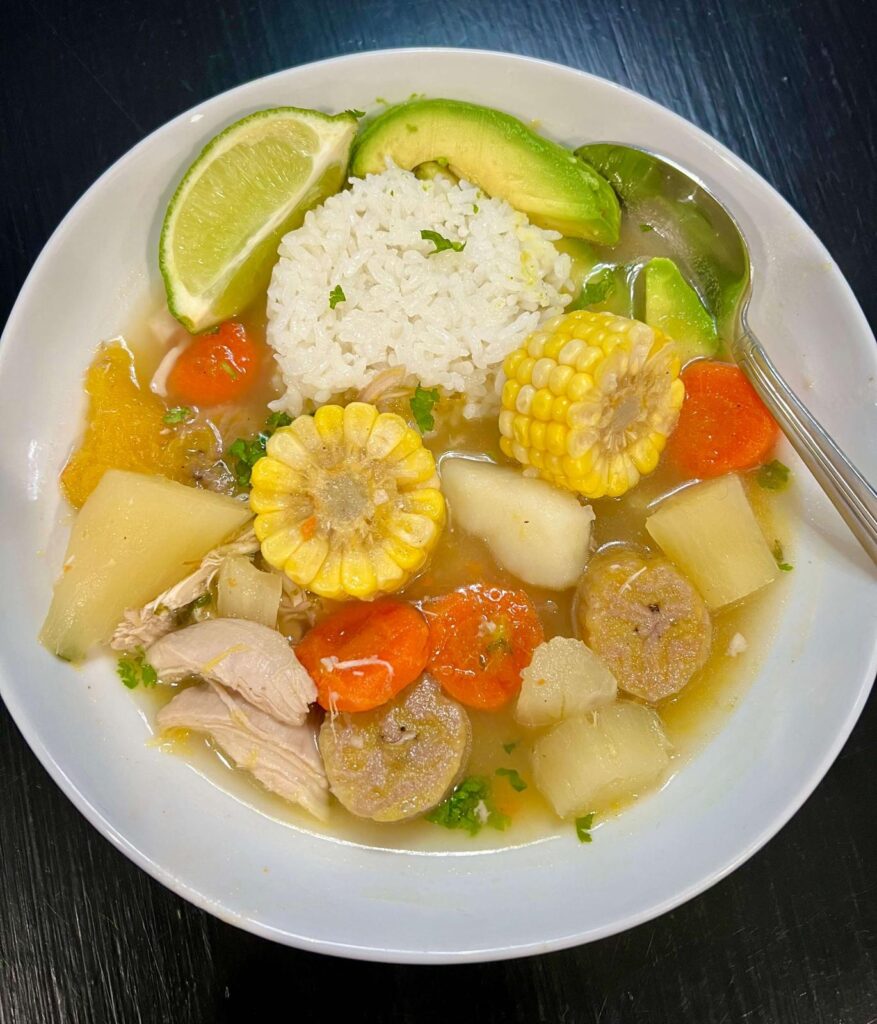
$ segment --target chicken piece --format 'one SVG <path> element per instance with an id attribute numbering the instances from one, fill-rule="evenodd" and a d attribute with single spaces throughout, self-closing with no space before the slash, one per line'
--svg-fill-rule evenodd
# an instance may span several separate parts
<path id="1" fill-rule="evenodd" d="M 130 652 L 137 648 L 151 644 L 177 627 L 177 615 L 181 610 L 207 593 L 222 564 L 229 557 L 254 555 L 260 548 L 251 524 L 244 532 L 231 541 L 212 550 L 205 555 L 197 569 L 178 583 L 155 598 L 141 609 L 128 609 L 113 635 L 110 645 L 113 649 Z"/>
<path id="2" fill-rule="evenodd" d="M 291 726 L 277 721 L 240 697 L 214 684 L 206 684 L 185 689 L 159 711 L 156 723 L 161 731 L 178 728 L 207 733 L 238 767 L 249 772 L 269 790 L 290 801 L 299 804 L 320 820 L 327 820 L 329 804 L 328 784 L 316 743 L 315 729 L 309 724 Z"/>
<path id="3" fill-rule="evenodd" d="M 155 670 L 161 682 L 169 684 L 195 675 L 237 692 L 255 707 L 281 722 L 299 726 L 308 714 L 308 705 L 316 700 L 317 692 L 314 683 L 285 639 L 272 628 L 243 619 L 215 618 L 196 623 L 162 638 L 146 649 L 146 659 Z"/>

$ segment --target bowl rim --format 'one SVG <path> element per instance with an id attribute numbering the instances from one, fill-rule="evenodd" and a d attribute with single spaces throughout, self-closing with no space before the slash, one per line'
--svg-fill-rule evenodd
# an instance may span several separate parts
<path id="1" fill-rule="evenodd" d="M 807 800 L 839 755 L 861 714 L 877 673 L 877 634 L 873 640 L 867 671 L 840 727 L 823 757 L 799 782 L 793 798 L 744 848 L 725 860 L 718 868 L 665 899 L 647 906 L 611 924 L 545 940 L 493 948 L 417 951 L 358 946 L 295 934 L 231 910 L 157 862 L 130 841 L 75 784 L 41 738 L 40 729 L 6 681 L 6 673 L 0 670 L 0 695 L 23 738 L 54 781 L 82 815 L 123 854 L 168 889 L 225 922 L 270 940 L 315 952 L 361 960 L 400 963 L 453 963 L 495 961 L 564 949 L 617 934 L 661 916 L 714 886 L 750 858 L 781 830 Z M 46 241 L 28 273 L 12 307 L 0 339 L 0 377 L 4 371 L 9 345 L 6 338 L 18 332 L 18 322 L 36 284 L 42 264 L 62 241 L 76 219 L 105 183 L 118 175 L 140 151 L 153 143 L 155 135 L 190 118 L 208 103 L 244 92 L 256 82 L 267 83 L 292 71 L 374 59 L 375 55 L 461 55 L 494 58 L 571 73 L 628 95 L 674 119 L 685 131 L 710 147 L 735 168 L 755 177 L 808 233 L 836 274 L 849 309 L 869 335 L 872 331 L 851 287 L 821 240 L 786 199 L 766 179 L 718 140 L 679 114 L 635 90 L 601 76 L 546 59 L 503 51 L 478 48 L 437 46 L 413 46 L 363 50 L 290 66 L 245 82 L 204 99 L 158 126 L 106 168 L 75 202 Z"/>

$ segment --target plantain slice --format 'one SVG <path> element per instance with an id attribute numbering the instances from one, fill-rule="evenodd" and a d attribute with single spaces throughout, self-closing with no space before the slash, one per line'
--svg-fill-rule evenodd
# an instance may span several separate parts
<path id="1" fill-rule="evenodd" d="M 430 676 L 423 676 L 392 701 L 373 711 L 327 717 L 321 728 L 319 744 L 331 790 L 343 806 L 354 815 L 382 822 L 400 821 L 425 813 L 439 804 L 462 776 L 471 748 L 471 725 L 463 707 L 442 694 L 437 683 Z"/>
<path id="2" fill-rule="evenodd" d="M 712 634 L 710 615 L 705 603 L 695 588 L 665 557 L 644 554 L 632 547 L 614 546 L 591 560 L 578 588 L 576 616 L 580 633 L 588 645 L 608 666 L 622 690 L 653 704 L 679 692 L 705 663 L 710 653 Z"/>

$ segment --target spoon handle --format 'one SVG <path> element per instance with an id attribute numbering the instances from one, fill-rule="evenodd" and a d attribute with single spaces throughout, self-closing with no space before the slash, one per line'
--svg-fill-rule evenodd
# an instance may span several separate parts
<path id="1" fill-rule="evenodd" d="M 853 465 L 832 438 L 795 395 L 744 320 L 742 335 L 732 348 L 735 359 L 785 433 L 792 445 L 872 560 L 877 564 L 877 492 Z"/>

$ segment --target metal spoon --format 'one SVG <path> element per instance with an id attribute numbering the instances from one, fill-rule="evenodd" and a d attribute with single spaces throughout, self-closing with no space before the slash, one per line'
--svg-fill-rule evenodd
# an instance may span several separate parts
<path id="1" fill-rule="evenodd" d="M 618 144 L 596 144 L 581 147 L 575 152 L 609 180 L 636 221 L 662 237 L 716 319 L 721 334 L 729 343 L 732 357 L 750 381 L 801 458 L 872 560 L 877 564 L 877 493 L 787 384 L 746 321 L 751 289 L 750 251 L 735 219 L 701 182 L 668 159 L 634 147 Z"/>

